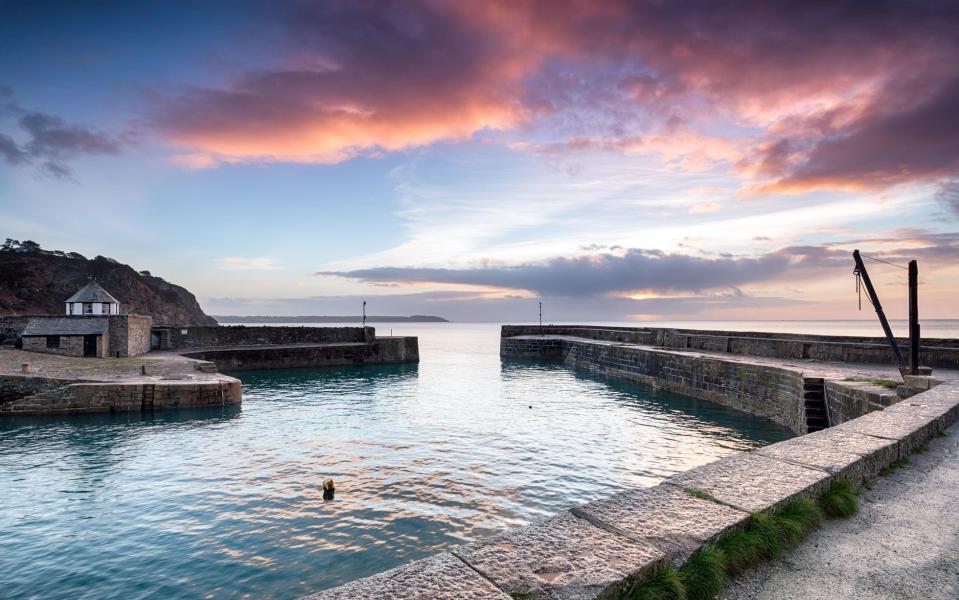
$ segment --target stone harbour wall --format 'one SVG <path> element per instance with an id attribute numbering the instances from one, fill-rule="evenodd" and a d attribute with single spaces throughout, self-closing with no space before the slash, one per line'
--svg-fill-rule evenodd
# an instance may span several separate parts
<path id="1" fill-rule="evenodd" d="M 186 357 L 213 362 L 220 371 L 293 368 L 371 364 L 414 363 L 419 361 L 418 342 L 417 337 L 385 337 L 376 339 L 373 343 L 365 344 L 360 343 L 312 346 L 262 347 L 211 349 L 183 353 Z"/>
<path id="2" fill-rule="evenodd" d="M 0 404 L 25 397 L 60 388 L 75 381 L 67 381 L 24 374 L 26 375 L 0 375 Z"/>
<path id="3" fill-rule="evenodd" d="M 22 333 L 31 317 L 29 316 L 18 316 L 0 315 L 0 345 L 15 346 L 19 341 Z"/>
<path id="4" fill-rule="evenodd" d="M 145 411 L 184 408 L 216 407 L 241 403 L 241 384 L 239 380 L 222 375 L 218 380 L 198 382 L 192 381 L 109 383 L 73 383 L 45 390 L 7 402 L 0 402 L 0 415 L 55 414 L 76 414 L 100 412 Z"/>
<path id="5" fill-rule="evenodd" d="M 569 325 L 551 326 L 515 326 L 507 325 L 502 327 L 502 337 L 545 335 L 570 336 L 607 341 L 616 341 L 679 349 L 685 349 L 727 353 L 739 355 L 794 359 L 813 359 L 828 361 L 894 365 L 894 356 L 885 338 L 871 337 L 813 335 L 654 328 L 636 328 Z M 928 338 L 921 341 L 920 364 L 934 368 L 959 369 L 959 340 L 951 339 Z M 909 339 L 896 339 L 904 356 L 908 356 Z"/>
<path id="6" fill-rule="evenodd" d="M 629 328 L 598 326 L 565 326 L 547 325 L 543 326 L 531 325 L 503 325 L 501 332 L 501 338 L 524 336 L 549 335 L 569 336 L 606 341 L 654 345 L 656 341 L 656 330 L 648 328 Z"/>
<path id="7" fill-rule="evenodd" d="M 371 327 L 305 327 L 241 326 L 199 326 L 180 328 L 158 328 L 154 330 L 160 337 L 160 350 L 168 350 L 244 346 L 349 343 L 371 343 L 375 338 L 375 329 Z"/>
<path id="8" fill-rule="evenodd" d="M 839 381 L 825 380 L 827 407 L 832 425 L 837 425 L 854 419 L 873 411 L 882 410 L 900 401 L 895 391 L 891 390 L 866 382 Z"/>
<path id="9" fill-rule="evenodd" d="M 586 342 L 567 342 L 564 363 L 574 368 L 583 369 L 613 377 L 631 380 L 721 404 L 747 413 L 765 417 L 799 434 L 807 433 L 803 398 L 803 378 L 801 373 L 769 366 L 719 360 L 684 354 L 642 349 L 627 346 L 599 345 Z"/>

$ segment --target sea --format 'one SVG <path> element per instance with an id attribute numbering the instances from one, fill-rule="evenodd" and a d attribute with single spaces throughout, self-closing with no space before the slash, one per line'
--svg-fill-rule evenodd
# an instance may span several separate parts
<path id="1" fill-rule="evenodd" d="M 557 364 L 500 359 L 498 323 L 377 323 L 377 334 L 419 336 L 420 364 L 240 372 L 244 391 L 243 406 L 201 410 L 52 417 L 0 418 L 0 598 L 106 598 L 295 598 L 395 567 L 629 488 L 652 486 L 668 476 L 734 453 L 789 438 L 791 433 L 774 423 L 705 401 L 574 371 Z M 648 322 L 641 325 L 849 335 L 882 335 L 877 324 L 864 321 L 806 321 L 708 322 Z M 924 321 L 926 336 L 959 337 L 959 321 Z M 334 480 L 335 499 L 323 500 L 322 481 Z"/>

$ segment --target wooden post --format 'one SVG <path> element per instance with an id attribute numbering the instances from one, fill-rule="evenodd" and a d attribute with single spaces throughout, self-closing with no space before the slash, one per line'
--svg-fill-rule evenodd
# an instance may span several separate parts
<path id="1" fill-rule="evenodd" d="M 853 257 L 856 264 L 856 271 L 860 276 L 875 309 L 886 337 L 894 353 L 898 366 L 905 367 L 905 361 L 903 357 L 880 304 L 878 297 L 863 263 L 858 248 L 853 253 Z"/>
<path id="2" fill-rule="evenodd" d="M 916 260 L 911 260 L 908 264 L 909 311 L 909 323 L 910 357 L 909 364 L 911 374 L 917 375 L 919 366 L 920 328 L 918 320 L 918 269 Z"/>

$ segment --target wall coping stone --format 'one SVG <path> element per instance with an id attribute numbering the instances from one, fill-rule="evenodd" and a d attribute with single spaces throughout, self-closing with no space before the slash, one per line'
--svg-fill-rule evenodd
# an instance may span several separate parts
<path id="1" fill-rule="evenodd" d="M 748 512 L 757 512 L 776 509 L 799 496 L 813 496 L 824 490 L 831 478 L 828 472 L 784 462 L 755 453 L 735 454 L 667 478 L 666 482 L 690 490 L 703 490 L 721 503 Z"/>
<path id="2" fill-rule="evenodd" d="M 670 485 L 659 485 L 655 487 L 630 490 L 571 509 L 572 513 L 591 522 L 595 525 L 637 541 L 651 543 L 667 554 L 671 562 L 684 562 L 701 544 L 715 539 L 733 529 L 745 526 L 749 520 L 748 513 L 693 496 L 686 491 Z"/>
<path id="3" fill-rule="evenodd" d="M 595 597 L 626 578 L 645 575 L 662 563 L 667 555 L 650 543 L 631 540 L 597 527 L 585 520 L 567 512 L 542 521 L 453 549 L 453 553 L 507 593 L 527 593 L 546 600 L 576 600 Z"/>
<path id="4" fill-rule="evenodd" d="M 860 454 L 848 452 L 834 447 L 808 442 L 804 440 L 805 435 L 755 450 L 755 454 L 812 469 L 822 470 L 837 478 L 853 481 L 862 480 L 863 458 Z"/>
<path id="5" fill-rule="evenodd" d="M 443 553 L 405 565 L 319 593 L 308 596 L 308 600 L 506 600 L 511 600 L 509 596 L 495 587 L 456 557 L 449 553 Z"/>

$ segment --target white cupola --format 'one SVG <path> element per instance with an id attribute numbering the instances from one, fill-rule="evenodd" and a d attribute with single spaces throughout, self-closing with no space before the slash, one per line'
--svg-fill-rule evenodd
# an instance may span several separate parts
<path id="1" fill-rule="evenodd" d="M 81 315 L 94 316 L 115 315 L 119 314 L 119 301 L 100 286 L 94 279 L 66 300 L 66 315 Z"/>

